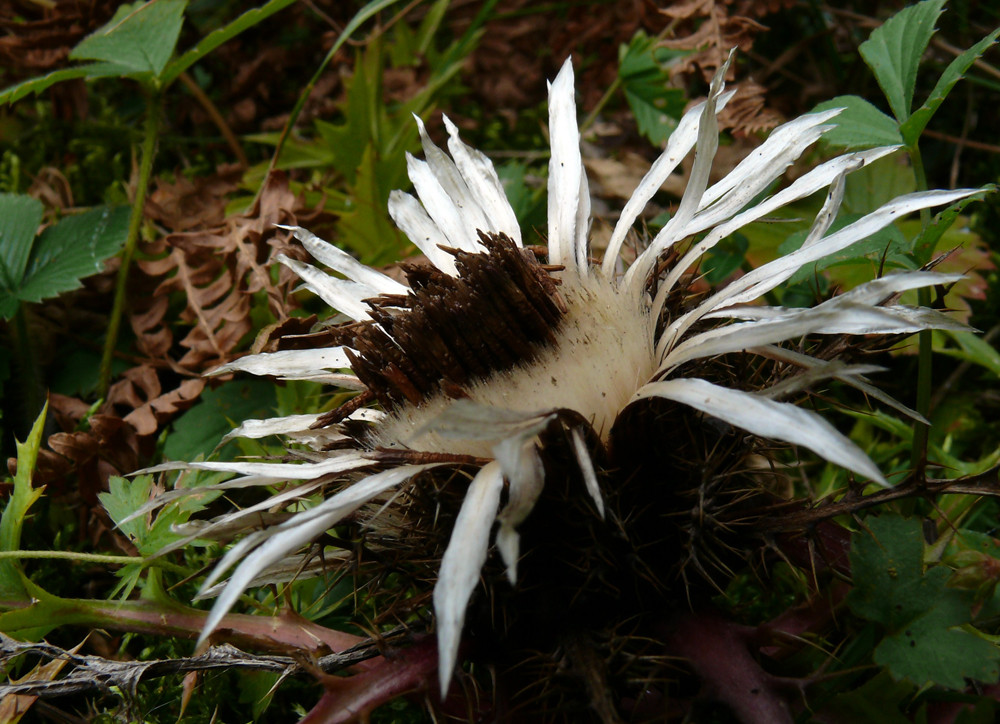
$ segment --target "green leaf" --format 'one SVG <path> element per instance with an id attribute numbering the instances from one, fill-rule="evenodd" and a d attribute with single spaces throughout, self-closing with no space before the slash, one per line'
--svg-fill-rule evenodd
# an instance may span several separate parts
<path id="1" fill-rule="evenodd" d="M 183 13 L 188 0 L 157 0 L 141 5 L 121 5 L 109 23 L 81 41 L 71 52 L 69 57 L 73 59 L 106 61 L 121 65 L 126 71 L 123 75 L 134 76 L 148 73 L 158 78 L 174 51 L 183 22 Z"/>
<path id="2" fill-rule="evenodd" d="M 13 490 L 0 519 L 0 550 L 5 551 L 20 550 L 21 532 L 30 507 L 41 497 L 45 487 L 33 488 L 31 483 L 41 442 L 47 410 L 47 401 L 35 422 L 25 442 L 16 441 L 17 457 L 17 469 L 13 484 Z M 0 602 L 10 602 L 23 601 L 29 597 L 20 563 L 12 559 L 1 559 L 0 564 Z"/>
<path id="3" fill-rule="evenodd" d="M 128 68 L 117 63 L 110 63 L 104 62 L 57 70 L 40 77 L 29 79 L 3 90 L 0 94 L 0 103 L 13 103 L 30 94 L 37 94 L 57 83 L 78 78 L 92 78 L 127 75 Z"/>
<path id="4" fill-rule="evenodd" d="M 747 238 L 743 234 L 736 233 L 722 240 L 706 254 L 702 267 L 705 279 L 710 284 L 715 285 L 720 283 L 726 279 L 744 263 L 749 243 Z"/>
<path id="5" fill-rule="evenodd" d="M 894 114 L 901 123 L 908 119 L 912 104 L 918 67 L 922 56 L 935 30 L 934 25 L 942 11 L 945 0 L 926 0 L 902 10 L 873 31 L 869 39 L 859 46 L 859 51 L 876 78 L 885 95 Z"/>
<path id="6" fill-rule="evenodd" d="M 994 185 L 988 185 L 980 192 L 960 200 L 940 211 L 936 214 L 931 222 L 920 234 L 914 242 L 913 253 L 918 264 L 923 265 L 930 261 L 940 239 L 951 227 L 964 208 L 972 202 L 981 201 L 986 194 L 996 189 Z"/>
<path id="7" fill-rule="evenodd" d="M 109 492 L 99 494 L 99 498 L 109 515 L 119 527 L 135 544 L 141 555 L 148 557 L 153 555 L 167 545 L 179 539 L 181 535 L 173 531 L 174 526 L 186 521 L 190 514 L 174 503 L 169 504 L 160 509 L 154 518 L 150 515 L 137 517 L 123 524 L 123 520 L 150 501 L 153 479 L 151 475 L 140 475 L 130 480 L 116 476 L 109 477 Z M 127 575 L 132 572 L 123 570 L 118 573 Z"/>
<path id="8" fill-rule="evenodd" d="M 208 389 L 202 394 L 199 402 L 174 421 L 172 433 L 165 439 L 164 454 L 168 460 L 193 460 L 199 455 L 206 455 L 216 447 L 224 436 L 232 430 L 234 423 L 255 417 L 266 417 L 272 414 L 275 401 L 274 382 L 262 379 L 243 379 L 224 383 L 214 390 Z"/>
<path id="9" fill-rule="evenodd" d="M 979 335 L 972 332 L 965 332 L 949 331 L 945 333 L 959 345 L 959 349 L 935 347 L 935 351 L 981 366 L 990 371 L 995 375 L 1000 376 L 1000 353 L 988 342 Z"/>
<path id="10" fill-rule="evenodd" d="M 620 46 L 619 53 L 619 79 L 627 101 L 634 114 L 640 132 L 657 145 L 663 145 L 675 128 L 682 114 L 687 100 L 683 90 L 669 86 L 669 66 L 672 61 L 688 53 L 684 51 L 674 51 L 657 46 L 657 41 L 641 30 L 636 32 L 629 44 Z"/>
<path id="11" fill-rule="evenodd" d="M 924 541 L 920 521 L 886 514 L 864 520 L 869 530 L 856 533 L 852 539 L 851 563 L 855 586 L 848 597 L 848 604 L 857 615 L 882 625 L 887 633 L 874 652 L 874 662 L 886 668 L 895 679 L 907 679 L 919 685 L 936 684 L 955 689 L 965 689 L 966 678 L 995 683 L 1000 676 L 1000 649 L 976 635 L 968 624 L 971 619 L 971 598 L 961 591 L 946 587 L 952 571 L 942 564 L 924 571 L 923 561 Z"/>
<path id="12" fill-rule="evenodd" d="M 34 239 L 42 220 L 43 208 L 42 203 L 29 196 L 12 194 L 0 194 L 0 288 L 10 293 L 19 285 L 27 265 Z"/>
<path id="13" fill-rule="evenodd" d="M 271 0 L 262 6 L 245 12 L 227 25 L 208 34 L 192 48 L 170 62 L 160 75 L 161 81 L 164 85 L 168 85 L 190 66 L 197 62 L 218 47 L 239 34 L 292 4 L 296 0 Z"/>
<path id="14" fill-rule="evenodd" d="M 990 47 L 995 43 L 1000 35 L 1000 27 L 954 59 L 945 70 L 922 106 L 913 113 L 900 128 L 903 138 L 908 145 L 915 145 L 926 126 L 938 108 L 948 95 L 956 83 L 960 80 L 971 65 Z"/>
<path id="15" fill-rule="evenodd" d="M 363 263 L 372 265 L 385 264 L 398 260 L 404 247 L 404 236 L 391 222 L 386 211 L 390 190 L 400 184 L 394 184 L 391 172 L 394 159 L 387 160 L 388 167 L 378 162 L 373 146 L 370 142 L 364 149 L 351 192 L 351 207 L 341 215 L 339 226 L 344 244 L 357 253 Z M 401 166 L 396 172 L 403 171 Z"/>
<path id="16" fill-rule="evenodd" d="M 883 258 L 889 268 L 912 265 L 907 263 L 906 255 L 909 250 L 909 244 L 902 232 L 894 226 L 890 225 L 859 241 L 854 243 L 838 252 L 829 255 L 796 271 L 788 281 L 789 285 L 812 279 L 818 272 L 834 266 L 857 263 L 873 264 L 881 267 Z M 785 255 L 800 248 L 808 233 L 805 229 L 792 234 L 778 249 L 779 255 Z M 862 215 L 842 214 L 831 227 L 830 233 L 835 232 L 860 218 Z"/>
<path id="17" fill-rule="evenodd" d="M 130 214 L 127 207 L 98 207 L 82 214 L 65 218 L 55 225 L 45 230 L 35 244 L 17 296 L 23 301 L 37 302 L 80 287 L 80 280 L 103 270 L 105 261 L 119 251 L 125 243 Z"/>
<path id="18" fill-rule="evenodd" d="M 896 121 L 859 96 L 839 96 L 831 100 L 818 104 L 811 112 L 817 112 L 834 108 L 844 108 L 842 112 L 829 122 L 837 126 L 822 136 L 824 143 L 840 148 L 853 150 L 880 146 L 901 144 L 903 140 Z"/>
<path id="19" fill-rule="evenodd" d="M 915 686 L 906 682 L 894 682 L 887 673 L 880 673 L 860 687 L 852 691 L 838 695 L 823 711 L 835 713 L 836 721 L 851 722 L 861 722 L 885 724 L 910 724 L 911 719 L 902 713 L 904 704 L 913 696 Z"/>

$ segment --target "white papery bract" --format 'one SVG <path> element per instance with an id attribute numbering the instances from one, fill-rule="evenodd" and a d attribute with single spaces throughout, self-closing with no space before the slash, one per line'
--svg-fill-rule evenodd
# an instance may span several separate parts
<path id="1" fill-rule="evenodd" d="M 577 124 L 572 65 L 568 60 L 549 88 L 551 155 L 548 184 L 548 262 L 563 267 L 549 272 L 560 281 L 561 319 L 530 359 L 476 376 L 458 394 L 444 390 L 380 411 L 363 407 L 350 415 L 373 425 L 370 445 L 351 447 L 334 426 L 315 430 L 316 416 L 297 416 L 244 424 L 237 433 L 253 437 L 277 432 L 316 450 L 295 463 L 191 463 L 190 468 L 231 471 L 240 477 L 222 486 L 271 484 L 291 480 L 307 481 L 309 487 L 296 489 L 301 496 L 342 476 L 341 491 L 274 527 L 258 530 L 241 539 L 213 572 L 206 589 L 235 565 L 235 571 L 208 618 L 202 638 L 216 627 L 242 591 L 345 516 L 434 466 L 430 463 L 391 466 L 372 453 L 375 448 L 471 456 L 482 461 L 458 513 L 434 592 L 442 694 L 448 689 L 469 602 L 489 553 L 492 531 L 512 584 L 517 581 L 518 526 L 529 516 L 545 483 L 538 436 L 559 411 L 571 410 L 603 441 L 626 406 L 647 398 L 666 398 L 759 436 L 805 447 L 824 458 L 884 486 L 887 481 L 866 454 L 816 413 L 776 399 L 792 389 L 787 386 L 747 393 L 698 378 L 696 361 L 741 352 L 782 360 L 802 369 L 809 382 L 833 377 L 909 411 L 880 394 L 861 376 L 873 368 L 823 361 L 780 347 L 782 342 L 814 334 L 906 334 L 929 328 L 959 328 L 963 326 L 933 310 L 906 307 L 891 301 L 902 291 L 956 281 L 957 277 L 925 271 L 887 276 L 810 309 L 784 309 L 752 304 L 803 267 L 865 238 L 908 213 L 961 200 L 974 190 L 921 192 L 901 197 L 830 234 L 842 198 L 845 175 L 895 151 L 891 146 L 847 154 L 824 163 L 750 207 L 829 126 L 837 111 L 802 116 L 774 130 L 767 140 L 722 180 L 708 184 L 718 138 L 716 115 L 729 99 L 719 71 L 707 100 L 686 113 L 663 151 L 625 206 L 601 263 L 591 263 L 589 244 L 590 201 Z M 461 141 L 456 127 L 446 119 L 448 154 L 434 144 L 418 118 L 424 160 L 407 156 L 416 196 L 396 191 L 388 201 L 391 217 L 442 274 L 460 277 L 459 253 L 490 255 L 481 232 L 522 248 L 524 237 L 491 161 Z M 749 223 L 826 188 L 829 196 L 801 248 L 742 276 L 681 315 L 665 316 L 665 301 L 687 271 L 718 242 Z M 279 259 L 300 275 L 305 285 L 343 315 L 381 330 L 371 298 L 409 293 L 411 289 L 366 266 L 303 229 L 292 228 L 293 234 L 333 275 L 285 256 Z M 359 353 L 348 346 L 262 354 L 237 360 L 216 372 L 243 371 L 289 379 L 322 380 L 346 389 L 366 389 L 359 368 L 347 373 Z M 653 195 L 693 149 L 694 162 L 687 188 L 670 221 L 630 265 L 621 258 L 627 236 Z M 604 515 L 600 486 L 581 429 L 572 429 L 571 441 L 582 483 L 580 491 Z M 661 275 L 657 268 L 663 254 L 685 240 L 693 242 L 677 264 Z M 242 510 L 207 524 L 220 528 L 252 513 Z M 203 525 L 186 540 L 208 535 Z M 342 443 L 339 450 L 321 452 L 333 441 Z M 503 506 L 501 489 L 510 486 Z"/>

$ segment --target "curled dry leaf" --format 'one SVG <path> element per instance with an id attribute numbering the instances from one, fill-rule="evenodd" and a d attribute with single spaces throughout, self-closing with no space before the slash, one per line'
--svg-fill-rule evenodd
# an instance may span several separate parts
<path id="1" fill-rule="evenodd" d="M 290 272 L 283 274 L 278 286 L 273 285 L 267 267 L 272 255 L 267 238 L 276 224 L 296 223 L 295 209 L 299 205 L 283 174 L 275 174 L 267 184 L 256 207 L 241 215 L 232 216 L 213 228 L 173 233 L 158 241 L 153 249 L 163 255 L 140 263 L 141 269 L 156 286 L 150 298 L 132 318 L 139 348 L 147 354 L 161 353 L 174 342 L 170 327 L 168 298 L 175 292 L 183 293 L 186 303 L 180 321 L 193 325 L 179 344 L 188 350 L 176 363 L 193 374 L 229 360 L 239 343 L 251 329 L 250 310 L 251 296 L 262 291 L 267 295 L 270 311 L 280 320 L 287 316 L 288 293 L 293 283 Z M 181 228 L 186 228 L 186 221 L 180 221 Z"/>

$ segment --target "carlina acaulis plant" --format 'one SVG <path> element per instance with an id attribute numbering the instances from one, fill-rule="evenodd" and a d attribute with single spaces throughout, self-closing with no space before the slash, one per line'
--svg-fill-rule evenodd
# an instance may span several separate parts
<path id="1" fill-rule="evenodd" d="M 804 448 L 872 483 L 887 487 L 884 475 L 859 447 L 802 402 L 808 386 L 833 378 L 907 414 L 919 417 L 882 393 L 865 376 L 878 370 L 851 355 L 871 340 L 929 329 L 966 329 L 941 311 L 899 304 L 902 292 L 956 282 L 959 277 L 925 270 L 888 274 L 809 308 L 768 307 L 761 299 L 801 268 L 869 236 L 908 213 L 961 200 L 975 190 L 926 191 L 904 195 L 833 231 L 848 174 L 898 150 L 887 146 L 836 156 L 784 185 L 774 183 L 835 121 L 838 110 L 809 114 L 783 124 L 720 181 L 708 183 L 719 138 L 717 115 L 731 98 L 719 69 L 706 100 L 688 111 L 622 211 L 600 260 L 592 257 L 590 196 L 580 150 L 572 64 L 568 59 L 549 88 L 548 228 L 544 236 L 520 227 L 490 159 L 464 143 L 447 117 L 447 152 L 436 146 L 417 118 L 424 158 L 406 158 L 416 196 L 394 191 L 388 212 L 427 259 L 403 264 L 405 282 L 396 281 L 297 226 L 287 229 L 325 270 L 284 256 L 279 258 L 337 313 L 322 330 L 320 348 L 287 348 L 242 358 L 215 370 L 326 382 L 351 396 L 329 413 L 247 421 L 231 434 L 247 438 L 284 435 L 290 444 L 282 461 L 203 462 L 161 465 L 234 473 L 218 490 L 273 485 L 273 496 L 197 524 L 171 550 L 197 539 L 238 537 L 205 581 L 199 596 L 216 598 L 201 638 L 206 641 L 245 589 L 304 576 L 351 576 L 360 593 L 383 605 L 375 622 L 436 636 L 437 668 L 427 700 L 463 720 L 660 721 L 671 718 L 667 687 L 683 668 L 662 654 L 672 612 L 703 605 L 746 560 L 762 557 L 757 522 L 794 503 L 783 498 L 791 449 Z M 828 194 L 801 247 L 715 290 L 695 292 L 691 281 L 701 256 L 742 227 L 825 189 Z M 687 188 L 667 224 L 651 239 L 637 240 L 637 219 L 667 178 L 693 150 L 694 160 Z M 466 708 L 449 706 L 461 694 Z"/>

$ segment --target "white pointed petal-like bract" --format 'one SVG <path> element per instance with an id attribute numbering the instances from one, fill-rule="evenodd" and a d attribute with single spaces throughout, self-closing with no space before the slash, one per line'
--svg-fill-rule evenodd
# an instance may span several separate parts
<path id="1" fill-rule="evenodd" d="M 505 439 L 494 448 L 496 459 L 509 483 L 509 493 L 507 502 L 498 517 L 500 525 L 497 533 L 496 544 L 506 567 L 508 579 L 513 586 L 517 581 L 517 564 L 519 557 L 519 535 L 516 529 L 528 517 L 544 487 L 544 468 L 534 439 L 525 440 L 517 437 Z"/>
<path id="2" fill-rule="evenodd" d="M 372 475 L 356 483 L 313 508 L 302 512 L 285 522 L 261 533 L 268 533 L 268 539 L 244 559 L 237 569 L 212 608 L 199 638 L 199 645 L 209 636 L 249 584 L 272 564 L 311 540 L 371 499 L 433 465 L 415 465 L 396 468 Z M 213 570 L 212 583 L 218 578 Z M 219 566 L 226 562 L 225 557 Z M 206 583 L 205 588 L 212 584 Z"/>
<path id="3" fill-rule="evenodd" d="M 836 184 L 838 178 L 846 172 L 860 168 L 895 151 L 898 147 L 880 147 L 838 157 L 811 170 L 784 189 L 734 216 L 710 231 L 703 240 L 694 245 L 668 273 L 657 294 L 653 307 L 653 313 L 659 315 L 668 293 L 673 289 L 679 279 L 699 259 L 720 241 L 741 228 L 787 205 L 810 195 L 832 183 Z M 677 331 L 677 322 L 660 339 L 660 350 L 681 334 L 683 330 Z M 835 207 L 830 222 L 836 217 Z"/>
<path id="4" fill-rule="evenodd" d="M 277 225 L 278 227 L 292 232 L 295 237 L 315 259 L 330 268 L 345 275 L 349 279 L 371 288 L 381 294 L 403 294 L 408 291 L 408 287 L 363 264 L 341 249 L 321 239 L 304 228 L 296 226 Z"/>
<path id="5" fill-rule="evenodd" d="M 305 287 L 320 297 L 330 306 L 356 321 L 370 320 L 369 307 L 363 300 L 379 296 L 378 290 L 355 281 L 333 277 L 308 264 L 290 258 L 283 254 L 278 254 L 277 260 L 294 271 L 303 281 Z"/>
<path id="6" fill-rule="evenodd" d="M 836 334 L 848 329 L 863 329 L 865 333 L 907 333 L 913 331 L 906 322 L 902 322 L 887 309 L 865 305 L 843 305 L 834 309 L 820 307 L 808 308 L 776 319 L 729 324 L 688 338 L 668 353 L 658 370 L 658 374 L 671 370 L 688 361 L 743 350 L 752 347 L 772 344 L 813 333 Z"/>
<path id="7" fill-rule="evenodd" d="M 428 215 L 448 239 L 449 246 L 465 251 L 474 253 L 485 251 L 478 242 L 474 221 L 477 217 L 473 211 L 471 217 L 467 211 L 469 200 L 465 198 L 453 198 L 442 185 L 440 180 L 427 161 L 420 160 L 407 153 L 406 157 L 409 177 Z"/>
<path id="8" fill-rule="evenodd" d="M 767 293 L 789 278 L 801 267 L 837 252 L 856 242 L 868 237 L 905 215 L 923 209 L 952 203 L 978 192 L 978 189 L 961 189 L 953 191 L 941 190 L 918 192 L 898 197 L 853 223 L 809 246 L 797 250 L 753 270 L 718 292 L 698 307 L 706 312 L 728 305 L 749 302 Z"/>
<path id="9" fill-rule="evenodd" d="M 515 213 L 508 200 L 493 164 L 484 154 L 461 141 L 457 127 L 445 116 L 443 120 L 449 135 L 448 148 L 460 173 L 488 219 L 490 231 L 502 232 L 512 239 L 518 246 L 522 245 L 521 231 Z"/>
<path id="10" fill-rule="evenodd" d="M 439 247 L 450 246 L 449 240 L 437 225 L 428 215 L 421 203 L 411 195 L 395 189 L 390 194 L 388 205 L 389 214 L 395 223 L 408 237 L 411 241 L 431 262 L 437 268 L 452 276 L 457 276 L 457 270 L 453 256 Z"/>
<path id="11" fill-rule="evenodd" d="M 468 230 L 474 232 L 480 229 L 484 231 L 494 231 L 481 208 L 476 192 L 471 189 L 454 161 L 431 141 L 423 122 L 418 116 L 413 115 L 417 124 L 426 162 L 447 195 L 454 203 L 460 212 Z"/>
<path id="12" fill-rule="evenodd" d="M 503 483 L 503 475 L 498 461 L 491 461 L 478 471 L 471 483 L 454 524 L 449 544 L 442 558 L 438 580 L 433 593 L 433 598 L 437 629 L 441 696 L 445 696 L 456 664 L 459 645 L 469 599 L 479 579 L 481 569 L 488 553 L 490 530 L 496 517 Z"/>
<path id="13" fill-rule="evenodd" d="M 817 383 L 831 379 L 844 381 L 867 374 L 885 371 L 885 368 L 875 365 L 850 365 L 838 360 L 831 360 L 807 368 L 798 374 L 788 376 L 779 383 L 763 389 L 756 394 L 773 399 L 779 399 L 809 389 Z"/>
<path id="14" fill-rule="evenodd" d="M 788 403 L 777 402 L 754 394 L 719 386 L 699 378 L 682 378 L 650 383 L 639 389 L 632 401 L 652 397 L 663 397 L 689 406 L 761 437 L 779 440 L 806 447 L 829 461 L 867 477 L 884 486 L 889 486 L 878 468 L 859 447 L 840 433 L 828 422 L 817 414 Z"/>
<path id="15" fill-rule="evenodd" d="M 548 196 L 548 250 L 550 263 L 565 265 L 569 269 L 581 274 L 587 269 L 578 267 L 576 249 L 582 238 L 585 244 L 586 231 L 578 228 L 581 202 L 580 193 L 585 184 L 581 177 L 584 173 L 580 148 L 580 138 L 576 115 L 574 76 L 571 59 L 567 59 L 549 89 L 549 129 L 551 153 L 549 165 Z"/>
<path id="16" fill-rule="evenodd" d="M 652 165 L 640 182 L 625 205 L 609 240 L 603 263 L 602 270 L 605 276 L 610 278 L 623 243 L 639 215 L 670 175 L 694 146 L 697 139 L 700 120 L 706 103 L 702 102 L 687 111 L 669 137 L 665 149 Z M 736 91 L 728 91 L 720 95 L 715 109 L 720 112 Z"/>
<path id="17" fill-rule="evenodd" d="M 308 430 L 323 414 L 299 414 L 287 416 L 263 419 L 254 419 L 246 420 L 223 437 L 223 442 L 236 438 L 258 439 L 273 435 L 285 435 Z"/>
<path id="18" fill-rule="evenodd" d="M 702 206 L 705 210 L 699 214 L 698 223 L 693 226 L 691 233 L 697 233 L 728 218 L 769 187 L 773 181 L 780 177 L 794 161 L 826 131 L 833 127 L 821 125 L 841 112 L 839 108 L 828 111 L 801 116 L 780 126 L 770 133 L 766 141 L 755 149 L 721 180 L 706 190 L 702 200 Z"/>
<path id="19" fill-rule="evenodd" d="M 594 503 L 601 518 L 605 518 L 605 511 L 604 504 L 597 478 L 582 432 L 579 428 L 574 427 L 571 432 L 574 454 L 584 479 L 585 486 Z"/>
<path id="20" fill-rule="evenodd" d="M 946 274 L 929 271 L 910 271 L 885 276 L 862 284 L 823 303 L 827 304 L 842 300 L 855 303 L 880 304 L 892 295 L 911 290 L 930 286 L 947 285 L 957 283 L 963 279 L 965 275 L 957 274 Z"/>
<path id="21" fill-rule="evenodd" d="M 925 424 L 930 424 L 926 418 L 860 377 L 851 376 L 837 379 L 857 389 L 872 398 L 912 419 Z M 795 365 L 807 369 L 826 364 L 826 361 L 784 347 L 772 346 L 750 348 L 749 352 L 771 359 Z"/>
<path id="22" fill-rule="evenodd" d="M 294 350 L 287 350 L 245 356 L 214 369 L 207 374 L 218 375 L 236 371 L 247 372 L 258 376 L 267 375 L 283 378 L 292 375 L 314 374 L 326 369 L 339 369 L 350 368 L 350 361 L 343 347 Z"/>
<path id="23" fill-rule="evenodd" d="M 833 317 L 828 325 L 815 328 L 811 332 L 819 334 L 910 334 L 926 329 L 939 329 L 957 331 L 970 331 L 970 327 L 935 309 L 895 305 L 875 307 L 847 302 L 826 308 L 822 304 L 810 309 L 825 312 L 840 310 L 842 313 Z M 722 316 L 733 316 L 744 320 L 764 323 L 790 320 L 809 316 L 810 310 L 799 308 L 759 307 L 743 306 L 740 313 L 734 311 Z M 878 310 L 878 314 L 865 314 L 866 309 Z"/>
<path id="24" fill-rule="evenodd" d="M 717 71 L 712 81 L 708 98 L 702 112 L 699 123 L 694 162 L 686 187 L 678 207 L 667 223 L 654 238 L 649 247 L 642 252 L 625 274 L 624 285 L 634 290 L 643 287 L 660 254 L 686 235 L 688 224 L 702 206 L 702 200 L 708 185 L 712 166 L 719 140 L 716 111 L 718 100 L 724 88 L 724 78 L 733 57 L 732 51 L 725 62 Z"/>
<path id="25" fill-rule="evenodd" d="M 447 438 L 469 440 L 488 440 L 535 435 L 547 425 L 552 416 L 550 411 L 520 411 L 494 407 L 466 399 L 459 399 L 451 402 L 446 409 L 415 432 L 414 437 L 429 433 L 434 433 Z"/>
<path id="26" fill-rule="evenodd" d="M 374 465 L 373 461 L 365 457 L 363 453 L 355 451 L 341 451 L 340 454 L 319 462 L 307 463 L 267 463 L 235 461 L 231 462 L 214 461 L 181 463 L 170 462 L 148 468 L 143 471 L 149 473 L 183 469 L 195 469 L 266 477 L 276 480 L 309 480 L 330 474 L 339 473 Z"/>

